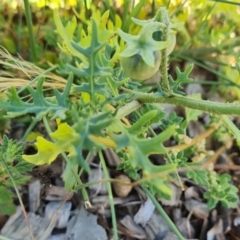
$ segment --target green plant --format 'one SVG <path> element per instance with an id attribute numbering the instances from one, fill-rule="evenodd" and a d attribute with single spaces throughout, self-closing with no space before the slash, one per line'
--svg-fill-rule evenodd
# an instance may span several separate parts
<path id="1" fill-rule="evenodd" d="M 6 135 L 4 135 L 0 147 L 0 211 L 2 214 L 6 214 L 10 215 L 14 213 L 16 209 L 13 203 L 14 194 L 10 189 L 14 187 L 16 190 L 18 185 L 24 184 L 31 178 L 28 176 L 26 176 L 26 172 L 31 171 L 33 165 L 28 163 L 22 159 L 22 154 L 24 147 L 23 143 L 18 143 L 15 139 L 15 141 L 8 139 Z"/>
<path id="2" fill-rule="evenodd" d="M 192 163 L 188 160 L 189 155 L 183 151 L 193 146 L 196 142 L 182 146 L 180 140 L 185 134 L 188 121 L 196 118 L 200 111 L 205 111 L 220 116 L 221 122 L 211 126 L 210 134 L 223 124 L 237 140 L 239 146 L 240 133 L 226 115 L 240 115 L 240 103 L 221 103 L 202 100 L 195 96 L 186 96 L 182 90 L 182 84 L 188 83 L 193 80 L 189 76 L 193 68 L 193 64 L 189 65 L 183 72 L 176 68 L 177 80 L 168 75 L 169 54 L 175 42 L 174 32 L 181 24 L 171 23 L 166 9 L 162 7 L 158 11 L 155 17 L 147 21 L 132 20 L 143 28 L 136 37 L 128 35 L 121 30 L 117 30 L 111 22 L 107 24 L 109 14 L 108 10 L 101 16 L 94 16 L 88 26 L 88 31 L 80 30 L 74 17 L 64 26 L 57 11 L 53 12 L 58 34 L 62 39 L 60 47 L 70 58 L 67 63 L 63 60 L 59 71 L 63 73 L 70 72 L 64 92 L 53 88 L 53 94 L 48 93 L 44 94 L 44 77 L 39 79 L 36 89 L 28 84 L 27 89 L 32 98 L 31 102 L 22 99 L 14 87 L 10 88 L 7 94 L 7 100 L 0 99 L 0 107 L 8 112 L 9 117 L 14 117 L 26 114 L 34 114 L 35 118 L 27 131 L 28 133 L 39 120 L 43 122 L 51 140 L 41 137 L 37 137 L 36 144 L 38 151 L 35 155 L 22 155 L 26 161 L 37 165 L 48 164 L 55 160 L 58 155 L 62 154 L 67 164 L 63 176 L 66 188 L 75 191 L 82 189 L 85 200 L 88 200 L 85 188 L 93 183 L 83 184 L 79 178 L 83 170 L 90 172 L 89 165 L 83 155 L 83 150 L 88 150 L 89 156 L 97 151 L 104 169 L 105 177 L 109 180 L 102 152 L 106 148 L 112 148 L 122 160 L 120 167 L 140 184 L 150 198 L 154 199 L 153 195 L 167 199 L 171 198 L 171 189 L 168 185 L 170 181 L 177 179 L 181 182 L 178 171 L 184 170 L 188 178 L 192 179 L 198 184 L 208 188 L 204 196 L 208 202 L 208 206 L 212 208 L 220 201 L 227 207 L 236 206 L 238 199 L 235 188 L 229 184 L 230 178 L 225 175 L 219 176 L 213 171 L 202 170 L 196 172 L 196 168 L 202 168 L 203 162 Z M 185 121 L 173 114 L 166 118 L 162 108 L 155 103 L 168 103 L 188 108 L 188 117 Z M 161 75 L 161 83 L 157 85 L 157 89 L 143 87 L 140 82 L 132 82 L 131 77 L 142 80 L 154 74 L 159 66 Z M 132 64 L 128 59 L 135 58 L 136 55 L 141 57 L 141 63 L 145 68 L 152 68 L 151 74 L 139 73 L 131 66 L 125 66 L 125 62 Z M 149 159 L 150 154 L 162 154 L 167 162 L 163 165 L 154 165 Z M 184 239 L 155 199 L 154 203 L 180 239 Z M 175 139 L 178 144 L 171 148 L 167 148 L 162 144 L 171 137 Z M 155 123 L 160 124 L 161 133 L 157 135 L 150 126 Z M 108 185 L 112 215 L 115 216 L 110 183 Z M 114 238 L 117 240 L 116 219 L 113 217 Z M 57 130 L 52 130 L 49 121 L 56 120 Z M 151 37 L 154 32 L 160 33 L 161 37 L 156 41 Z M 119 36 L 127 43 L 127 48 L 120 54 L 123 49 L 123 42 Z M 161 61 L 155 61 L 156 54 L 161 57 Z M 119 62 L 121 57 L 125 58 L 122 62 L 122 68 Z M 215 187 L 221 182 L 222 188 Z"/>

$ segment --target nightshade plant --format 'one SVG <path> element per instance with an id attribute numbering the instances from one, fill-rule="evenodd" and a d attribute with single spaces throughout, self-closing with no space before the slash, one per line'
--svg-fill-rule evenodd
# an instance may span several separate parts
<path id="1" fill-rule="evenodd" d="M 33 100 L 29 102 L 21 99 L 18 92 L 14 87 L 10 88 L 7 94 L 7 100 L 0 100 L 0 107 L 8 112 L 9 117 L 14 117 L 26 114 L 34 114 L 34 119 L 27 132 L 28 134 L 37 122 L 43 121 L 50 138 L 37 137 L 36 142 L 37 153 L 33 155 L 22 155 L 24 160 L 35 165 L 50 164 L 61 153 L 66 161 L 66 167 L 63 177 L 67 189 L 75 191 L 81 189 L 86 201 L 87 195 L 85 188 L 93 183 L 83 184 L 79 177 L 83 170 L 90 171 L 87 161 L 89 156 L 97 152 L 104 168 L 102 150 L 112 148 L 122 161 L 118 168 L 124 171 L 142 186 L 164 217 L 179 239 L 184 239 L 155 199 L 158 198 L 171 198 L 171 190 L 168 183 L 176 179 L 181 182 L 178 171 L 185 171 L 187 177 L 207 189 L 204 196 L 208 203 L 209 208 L 214 208 L 219 201 L 226 207 L 235 207 L 238 201 L 237 188 L 229 183 L 230 179 L 226 174 L 218 176 L 215 172 L 201 169 L 202 161 L 192 163 L 184 154 L 184 150 L 193 146 L 198 143 L 193 139 L 189 145 L 179 142 L 186 133 L 186 128 L 189 121 L 195 119 L 203 111 L 217 116 L 222 121 L 209 126 L 208 134 L 214 132 L 220 125 L 224 125 L 236 139 L 240 146 L 240 135 L 239 131 L 226 115 L 240 115 L 240 103 L 222 103 L 207 101 L 185 95 L 181 85 L 193 81 L 189 76 L 193 68 L 192 63 L 183 71 L 176 69 L 176 80 L 168 75 L 168 56 L 174 47 L 176 40 L 176 32 L 181 23 L 171 23 L 166 9 L 163 7 L 158 10 L 155 17 L 149 20 L 140 20 L 132 18 L 133 22 L 142 27 L 138 35 L 133 36 L 118 29 L 108 20 L 109 12 L 105 12 L 102 16 L 95 15 L 88 23 L 88 28 L 86 32 L 78 25 L 75 16 L 64 26 L 57 11 L 53 12 L 58 35 L 62 38 L 59 46 L 66 55 L 70 56 L 70 61 L 61 65 L 58 71 L 62 74 L 69 74 L 65 90 L 61 92 L 54 88 L 52 97 L 43 95 L 44 77 L 40 78 L 35 89 L 30 84 L 27 89 Z M 167 103 L 179 106 L 185 107 L 189 117 L 185 121 L 173 114 L 166 118 L 164 111 L 161 107 L 160 103 Z M 153 87 L 144 86 L 144 80 L 153 76 L 159 69 L 162 79 Z M 162 154 L 167 163 L 163 165 L 154 165 L 149 159 L 150 154 Z M 164 147 L 163 143 L 172 137 L 180 144 L 170 148 Z M 111 205 L 113 220 L 114 238 L 117 239 L 116 223 L 113 205 Z M 151 125 L 158 123 L 162 133 L 157 134 L 152 130 Z M 52 119 L 57 122 L 57 129 L 52 131 L 49 123 Z M 83 155 L 83 150 L 90 151 L 86 160 Z"/>

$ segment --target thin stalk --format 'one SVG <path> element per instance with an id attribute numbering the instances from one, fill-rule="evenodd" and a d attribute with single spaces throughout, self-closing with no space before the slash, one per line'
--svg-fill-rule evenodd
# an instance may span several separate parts
<path id="1" fill-rule="evenodd" d="M 186 57 L 184 54 L 181 58 L 193 63 L 196 65 L 201 67 L 216 75 L 224 80 L 233 86 L 235 86 L 239 88 L 240 88 L 240 84 L 238 84 L 232 81 L 223 74 L 221 72 L 217 71 L 210 67 L 206 64 L 204 64 L 192 58 Z"/>
<path id="2" fill-rule="evenodd" d="M 29 134 L 35 126 L 37 124 L 38 120 L 39 119 L 35 118 L 31 121 L 31 123 L 28 127 L 24 134 L 24 135 L 21 139 L 22 142 L 25 142 L 26 139 Z"/>
<path id="3" fill-rule="evenodd" d="M 189 143 L 183 144 L 178 145 L 170 147 L 167 148 L 168 152 L 170 152 L 175 151 L 173 152 L 179 151 L 177 152 L 182 151 L 191 147 L 195 145 L 204 139 L 206 139 L 208 137 L 221 126 L 217 124 L 215 125 L 214 125 L 207 129 L 206 131 L 192 139 L 191 140 Z"/>
<path id="4" fill-rule="evenodd" d="M 186 3 L 187 3 L 188 0 L 186 0 L 180 4 L 178 8 L 173 11 L 169 16 L 171 19 L 174 15 L 175 16 L 180 12 L 181 12 L 183 8 L 184 8 Z"/>
<path id="5" fill-rule="evenodd" d="M 125 92 L 132 94 L 135 94 L 135 100 L 139 101 L 139 106 L 141 102 L 142 104 L 151 103 L 166 103 L 178 106 L 187 107 L 193 109 L 197 109 L 206 112 L 222 115 L 222 114 L 227 115 L 235 115 L 239 116 L 240 114 L 240 103 L 222 103 L 204 100 L 201 100 L 188 97 L 175 94 L 174 94 L 167 96 L 156 97 L 156 95 L 147 93 L 134 92 L 134 91 L 128 89 L 122 88 Z M 126 113 L 129 109 L 125 108 Z M 123 111 L 121 114 L 124 115 Z M 136 102 L 134 102 L 135 104 L 136 106 Z"/>
<path id="6" fill-rule="evenodd" d="M 93 155 L 93 153 L 91 152 L 89 152 L 85 160 L 87 162 L 90 160 Z M 78 175 L 79 177 L 80 178 L 84 170 L 82 167 L 81 170 L 80 170 Z"/>
<path id="7" fill-rule="evenodd" d="M 175 170 L 175 175 L 176 173 L 177 178 L 182 190 L 184 191 L 184 187 L 180 177 L 177 170 Z M 149 130 L 151 134 L 155 137 L 157 136 L 157 135 L 152 128 L 151 126 L 149 129 Z M 168 159 L 169 159 L 171 164 L 173 164 L 173 162 L 170 157 L 167 151 L 166 154 L 166 155 Z"/>
<path id="8" fill-rule="evenodd" d="M 22 11 L 19 11 L 18 18 L 17 33 L 17 49 L 19 54 L 22 55 L 22 29 L 23 25 L 22 22 L 22 18 L 23 16 Z"/>
<path id="9" fill-rule="evenodd" d="M 19 94 L 22 92 L 29 86 L 36 82 L 42 77 L 46 74 L 54 70 L 59 66 L 57 65 L 53 65 L 53 66 L 47 69 L 39 75 L 33 79 L 27 84 L 22 87 L 22 88 L 17 91 L 18 95 Z"/>
<path id="10" fill-rule="evenodd" d="M 225 115 L 221 115 L 220 118 L 223 123 L 225 126 L 231 133 L 236 139 L 238 145 L 240 146 L 240 131 L 229 118 L 229 117 Z"/>
<path id="11" fill-rule="evenodd" d="M 31 12 L 29 2 L 28 0 L 24 0 L 24 2 L 26 18 L 28 29 L 30 43 L 31 55 L 31 60 L 34 62 L 38 61 L 37 60 L 36 47 L 34 33 L 33 35 L 32 21 Z"/>
<path id="12" fill-rule="evenodd" d="M 207 20 L 210 14 L 214 8 L 216 4 L 216 2 L 208 12 L 205 17 L 205 19 L 201 22 L 200 26 L 199 26 L 194 34 L 189 40 L 189 41 L 185 43 L 183 47 L 180 49 L 182 50 L 177 53 L 179 54 L 174 57 L 177 57 L 181 55 L 181 57 L 183 56 L 183 52 L 187 49 L 189 48 L 189 47 L 195 39 L 195 38 L 200 31 L 201 31 L 204 26 L 206 18 Z"/>
<path id="13" fill-rule="evenodd" d="M 110 182 L 108 182 L 106 183 L 107 187 L 109 200 L 111 213 L 112 218 L 113 232 L 114 236 L 114 240 L 118 240 L 117 224 L 116 220 L 116 216 L 115 211 L 113 198 L 111 185 Z M 98 153 L 103 170 L 105 178 L 109 178 L 109 175 L 107 167 L 103 156 L 102 151 L 99 151 Z"/>
<path id="14" fill-rule="evenodd" d="M 29 232 L 31 239 L 33 240 L 35 239 L 32 232 L 29 222 L 29 219 L 27 214 L 23 203 L 21 197 L 20 193 L 16 184 L 13 178 L 12 174 L 4 160 L 2 162 L 4 166 L 7 171 L 12 183 L 15 190 L 21 206 L 26 222 Z"/>
<path id="15" fill-rule="evenodd" d="M 45 115 L 43 118 L 43 122 L 47 132 L 52 141 L 55 142 L 55 141 L 51 136 L 52 131 L 47 119 Z M 89 201 L 88 193 L 87 192 L 85 188 L 81 188 L 81 191 L 84 201 Z M 76 180 L 78 186 L 79 185 L 83 185 L 82 181 L 81 180 L 75 172 L 76 171 L 72 170 L 72 174 L 73 174 Z M 65 160 L 67 164 L 71 164 L 69 159 L 68 158 L 65 153 L 63 153 L 61 154 L 64 159 Z"/>
<path id="16" fill-rule="evenodd" d="M 133 101 L 129 103 L 128 103 L 119 109 L 116 115 L 116 119 L 121 119 L 128 115 L 142 106 L 143 105 L 139 102 L 135 100 Z"/>
<path id="17" fill-rule="evenodd" d="M 119 183 L 124 185 L 128 185 L 133 187 L 135 186 L 142 185 L 140 184 L 147 182 L 145 181 L 150 181 L 153 179 L 160 178 L 165 178 L 170 175 L 168 174 L 176 173 L 175 167 L 162 172 L 158 172 L 152 173 L 134 182 L 129 183 L 129 182 L 124 181 L 116 179 L 110 178 L 106 178 L 94 181 L 88 182 L 79 186 L 77 186 L 75 190 L 79 190 L 83 188 L 85 188 L 101 183 L 106 183 L 110 182 L 115 183 Z M 189 166 L 185 166 L 178 169 L 178 172 L 186 173 L 186 171 L 189 171 Z M 193 166 L 192 164 L 191 169 L 192 170 L 197 170 L 199 169 L 199 165 Z M 167 168 L 168 168 L 168 166 L 164 167 Z"/>
<path id="18" fill-rule="evenodd" d="M 47 236 L 49 236 L 50 235 L 52 230 L 51 226 L 54 224 L 55 224 L 56 219 L 58 216 L 61 209 L 66 202 L 69 197 L 71 192 L 69 191 L 65 198 L 62 202 L 61 204 L 55 212 L 51 220 L 50 221 L 49 225 L 47 227 L 39 240 L 43 240 L 47 238 Z"/>
<path id="19" fill-rule="evenodd" d="M 82 194 L 83 196 L 84 203 L 86 208 L 88 208 L 92 205 L 91 204 L 89 200 L 88 194 L 87 193 L 86 188 L 83 188 Z M 91 158 L 93 154 L 91 153 L 93 152 L 89 152 L 85 160 L 86 162 L 87 163 Z M 82 167 L 79 172 L 78 177 L 80 180 L 81 182 L 81 178 L 80 178 L 84 170 Z M 83 184 L 82 182 L 81 186 Z"/>
<path id="20" fill-rule="evenodd" d="M 162 207 L 150 192 L 146 187 L 142 186 L 142 187 L 144 191 L 151 200 L 167 224 L 178 238 L 180 240 L 185 240 L 185 239 L 175 225 L 166 213 Z"/>

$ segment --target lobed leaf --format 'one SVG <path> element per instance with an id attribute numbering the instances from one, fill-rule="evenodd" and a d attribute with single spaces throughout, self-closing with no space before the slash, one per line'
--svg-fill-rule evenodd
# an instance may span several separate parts
<path id="1" fill-rule="evenodd" d="M 70 156 L 75 154 L 73 153 L 75 153 L 73 146 L 73 142 L 77 140 L 79 138 L 78 137 L 75 131 L 66 123 L 62 123 L 58 125 L 58 129 L 55 132 L 51 133 L 51 136 L 56 139 L 56 142 L 54 143 L 47 140 L 42 137 L 37 137 L 37 141 L 36 144 L 35 144 L 38 150 L 37 154 L 31 155 L 24 155 L 22 156 L 25 161 L 38 165 L 49 164 L 55 160 L 59 154 L 64 152 L 68 152 Z"/>
<path id="2" fill-rule="evenodd" d="M 178 94 L 184 95 L 186 94 L 179 89 L 183 89 L 182 83 L 183 84 L 184 84 L 192 82 L 194 80 L 191 78 L 189 78 L 189 74 L 190 74 L 194 66 L 194 64 L 190 64 L 183 73 L 182 73 L 178 67 L 176 69 L 177 79 L 174 81 L 172 77 L 173 76 L 169 76 L 169 82 L 171 87 L 171 91 Z"/>
<path id="3" fill-rule="evenodd" d="M 43 88 L 44 78 L 40 78 L 37 85 L 36 90 L 29 86 L 27 88 L 31 95 L 33 99 L 33 103 L 25 102 L 19 97 L 17 92 L 15 88 L 11 87 L 7 95 L 8 97 L 8 101 L 3 101 L 5 100 L 0 99 L 0 108 L 1 108 L 7 111 L 9 116 L 13 117 L 26 114 L 31 113 L 35 114 L 38 120 L 42 119 L 42 117 L 47 115 L 51 113 L 53 119 L 58 117 L 62 119 L 66 118 L 65 114 L 68 109 L 69 102 L 68 98 L 72 83 L 74 75 L 70 74 L 67 82 L 65 90 L 61 93 L 56 89 L 54 89 L 54 94 L 56 98 L 56 103 L 52 103 L 44 98 L 43 93 Z"/>
<path id="4" fill-rule="evenodd" d="M 130 155 L 130 157 L 132 161 L 132 165 L 136 167 L 140 167 L 146 171 L 152 173 L 150 172 L 154 172 L 158 171 L 158 167 L 153 165 L 149 160 L 148 157 L 151 154 L 162 154 L 166 153 L 166 150 L 164 146 L 163 147 L 163 142 L 170 138 L 174 132 L 175 130 L 175 125 L 172 125 L 167 129 L 157 136 L 149 139 L 139 139 L 135 136 L 131 134 L 126 130 L 122 129 L 122 133 L 120 135 L 112 134 L 112 138 L 117 144 L 117 151 L 119 151 L 125 148 L 127 148 Z"/>

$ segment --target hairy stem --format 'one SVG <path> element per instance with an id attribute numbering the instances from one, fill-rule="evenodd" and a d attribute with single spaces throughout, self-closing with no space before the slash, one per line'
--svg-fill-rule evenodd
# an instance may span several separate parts
<path id="1" fill-rule="evenodd" d="M 136 99 L 139 103 L 139 107 L 141 104 L 152 103 L 166 103 L 178 106 L 186 107 L 194 109 L 197 109 L 206 112 L 222 115 L 235 115 L 239 116 L 240 114 L 240 104 L 239 102 L 233 103 L 224 103 L 214 102 L 206 100 L 202 100 L 191 98 L 186 96 L 176 95 L 177 94 L 166 96 L 161 96 L 159 97 L 154 94 L 148 93 L 135 92 L 131 90 L 127 89 L 124 88 L 123 90 L 128 93 L 133 94 L 135 95 L 135 99 L 134 103 L 135 107 L 137 106 Z M 129 112 L 130 108 L 125 107 L 124 112 Z M 121 110 L 121 114 L 124 115 L 123 110 L 122 108 Z"/>
<path id="2" fill-rule="evenodd" d="M 168 61 L 167 48 L 166 48 L 162 50 L 161 51 L 161 62 L 160 66 L 161 78 L 161 83 L 162 89 L 166 92 L 170 92 L 170 87 L 168 79 Z M 168 41 L 169 35 L 170 26 L 170 22 L 169 17 L 167 11 L 164 7 L 161 7 L 158 11 L 155 18 L 156 20 L 156 21 L 164 23 L 166 26 L 167 27 L 162 30 L 162 41 Z"/>
<path id="3" fill-rule="evenodd" d="M 231 133 L 234 136 L 236 140 L 238 145 L 240 146 L 240 131 L 228 117 L 229 116 L 223 115 L 221 115 L 220 118 L 222 122 L 225 126 Z"/>

